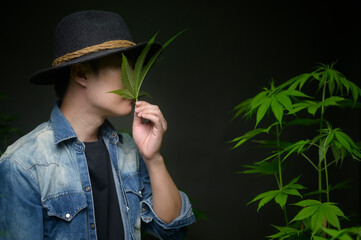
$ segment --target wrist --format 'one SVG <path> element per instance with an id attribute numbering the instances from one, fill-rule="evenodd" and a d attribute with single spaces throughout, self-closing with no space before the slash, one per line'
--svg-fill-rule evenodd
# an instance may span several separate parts
<path id="1" fill-rule="evenodd" d="M 149 172 L 150 170 L 150 168 L 157 168 L 162 167 L 166 164 L 164 164 L 164 160 L 161 154 L 158 154 L 152 157 L 153 158 L 148 158 L 143 156 L 144 161 L 146 166 L 148 170 Z"/>

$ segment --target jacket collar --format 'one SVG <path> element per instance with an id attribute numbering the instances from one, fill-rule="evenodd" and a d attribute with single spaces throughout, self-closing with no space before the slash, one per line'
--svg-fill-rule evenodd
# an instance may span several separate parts
<path id="1" fill-rule="evenodd" d="M 77 136 L 72 126 L 71 125 L 60 110 L 59 106 L 60 102 L 57 102 L 54 106 L 52 112 L 51 111 L 50 121 L 54 132 L 54 136 L 55 144 L 57 144 L 66 140 L 73 139 L 77 139 Z M 101 127 L 100 126 L 99 131 L 102 137 L 108 138 L 111 142 L 115 144 L 119 141 L 122 142 L 122 136 L 119 134 L 117 132 L 112 125 L 108 120 L 105 120 Z"/>

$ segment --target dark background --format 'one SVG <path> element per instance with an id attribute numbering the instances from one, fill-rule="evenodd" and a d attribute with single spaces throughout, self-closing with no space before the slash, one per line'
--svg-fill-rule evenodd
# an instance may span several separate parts
<path id="1" fill-rule="evenodd" d="M 272 77 L 278 84 L 296 75 L 312 71 L 318 62 L 329 64 L 338 59 L 335 68 L 360 86 L 360 1 L 233 1 L 225 0 L 216 2 L 203 1 L 49 1 L 45 3 L 30 1 L 12 1 L 3 6 L 1 17 L 1 93 L 8 97 L 0 102 L 1 112 L 18 116 L 14 125 L 26 133 L 48 118 L 56 99 L 51 86 L 32 86 L 26 79 L 35 71 L 50 66 L 53 59 L 52 50 L 52 37 L 55 26 L 64 16 L 78 10 L 99 9 L 117 12 L 125 19 L 136 42 L 148 40 L 155 32 L 160 31 L 157 40 L 163 43 L 185 27 L 189 29 L 165 50 L 166 58 L 149 74 L 143 88 L 153 96 L 151 102 L 160 106 L 170 126 L 162 149 L 169 169 L 177 185 L 191 197 L 194 208 L 205 212 L 209 220 L 199 220 L 189 228 L 187 239 L 264 239 L 264 235 L 272 235 L 274 231 L 270 224 L 283 225 L 283 215 L 279 208 L 272 202 L 256 213 L 257 204 L 245 205 L 260 192 L 274 189 L 277 185 L 272 177 L 258 177 L 251 175 L 236 175 L 242 165 L 263 159 L 267 155 L 250 143 L 236 150 L 230 150 L 232 145 L 226 142 L 252 129 L 252 125 L 239 118 L 230 123 L 233 107 L 243 100 L 252 97 L 264 87 L 268 87 Z M 331 201 L 338 202 L 346 215 L 357 214 L 358 224 L 360 213 L 360 163 L 347 159 L 341 168 L 332 167 L 330 175 L 331 184 L 348 179 L 352 180 L 351 188 L 331 193 Z M 335 127 L 340 127 L 354 139 L 360 142 L 360 112 L 356 110 L 330 112 L 328 116 Z M 305 160 L 294 160 L 293 171 L 286 173 L 286 183 L 303 171 L 301 183 L 315 191 L 318 177 Z M 122 119 L 110 119 L 118 129 L 130 129 L 132 118 L 128 116 Z M 304 131 L 292 130 L 286 137 L 293 137 Z M 290 220 L 297 213 L 290 210 Z M 294 203 L 298 198 L 290 198 Z"/>

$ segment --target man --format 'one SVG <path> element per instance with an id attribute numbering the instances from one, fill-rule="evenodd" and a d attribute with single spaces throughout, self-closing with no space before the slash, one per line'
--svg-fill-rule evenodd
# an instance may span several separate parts
<path id="1" fill-rule="evenodd" d="M 121 52 L 133 62 L 146 43 L 135 44 L 122 18 L 114 13 L 102 11 L 80 11 L 65 17 L 57 26 L 54 39 L 55 60 L 52 67 L 40 71 L 31 76 L 30 81 L 36 84 L 54 84 L 59 100 L 55 105 L 48 122 L 42 124 L 9 147 L 0 160 L 0 238 L 8 239 L 140 239 L 141 227 L 151 234 L 161 239 L 180 239 L 184 237 L 185 227 L 194 222 L 194 216 L 187 196 L 178 190 L 166 168 L 160 150 L 167 123 L 158 107 L 143 101 L 135 102 L 133 129 L 133 139 L 127 134 L 118 134 L 106 118 L 112 116 L 126 116 L 132 111 L 133 102 L 109 92 L 123 87 L 121 81 Z M 149 53 L 153 53 L 161 46 L 156 42 Z"/>

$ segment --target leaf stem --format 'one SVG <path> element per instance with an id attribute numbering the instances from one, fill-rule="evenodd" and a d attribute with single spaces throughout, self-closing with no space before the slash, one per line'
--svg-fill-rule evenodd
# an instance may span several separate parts
<path id="1" fill-rule="evenodd" d="M 318 171 L 318 167 L 312 162 L 310 158 L 309 158 L 303 153 L 301 153 L 302 156 L 311 163 L 311 164 L 316 170 L 317 171 Z"/>
<path id="2" fill-rule="evenodd" d="M 274 174 L 277 184 L 279 189 L 281 189 L 280 183 L 278 179 L 277 174 Z"/>

